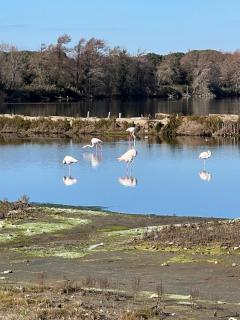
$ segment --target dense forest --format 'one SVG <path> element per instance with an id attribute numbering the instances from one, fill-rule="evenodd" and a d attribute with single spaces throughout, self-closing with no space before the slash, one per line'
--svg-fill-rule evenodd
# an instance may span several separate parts
<path id="1" fill-rule="evenodd" d="M 121 98 L 146 97 L 179 98 L 185 95 L 211 97 L 236 96 L 240 95 L 240 52 L 228 53 L 212 50 L 196 50 L 185 53 L 172 53 L 165 55 L 161 55 L 153 53 L 139 53 L 135 55 L 131 55 L 124 49 L 118 47 L 109 48 L 103 40 L 92 38 L 88 40 L 82 39 L 74 46 L 70 47 L 71 37 L 65 34 L 59 37 L 55 44 L 46 45 L 42 44 L 39 51 L 19 51 L 16 47 L 6 44 L 0 44 L 0 99 L 16 101 L 38 100 L 73 99 L 101 97 L 117 97 Z"/>

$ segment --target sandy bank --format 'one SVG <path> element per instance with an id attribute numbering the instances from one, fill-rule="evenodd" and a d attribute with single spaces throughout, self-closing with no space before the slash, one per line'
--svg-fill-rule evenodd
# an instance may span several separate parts
<path id="1" fill-rule="evenodd" d="M 126 129 L 130 126 L 137 126 L 136 134 L 143 137 L 147 135 L 164 136 L 170 137 L 175 136 L 238 136 L 240 133 L 240 123 L 238 115 L 212 114 L 205 116 L 198 116 L 196 115 L 188 116 L 169 114 L 157 113 L 154 119 L 150 119 L 145 117 L 123 118 L 71 117 L 54 116 L 48 117 L 37 117 L 7 114 L 0 116 L 0 133 L 16 134 L 24 136 L 49 135 L 76 136 L 87 134 L 108 135 L 127 135 Z"/>

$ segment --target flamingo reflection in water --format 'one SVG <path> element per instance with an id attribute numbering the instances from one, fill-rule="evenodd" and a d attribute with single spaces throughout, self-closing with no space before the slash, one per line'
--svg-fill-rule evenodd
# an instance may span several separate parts
<path id="1" fill-rule="evenodd" d="M 69 176 L 64 176 L 63 178 L 63 182 L 66 186 L 70 186 L 77 183 L 78 180 L 76 178 Z"/>
<path id="2" fill-rule="evenodd" d="M 211 181 L 212 177 L 211 173 L 210 173 L 205 170 L 201 170 L 203 171 L 199 172 L 199 176 L 201 180 L 209 182 Z"/>
<path id="3" fill-rule="evenodd" d="M 138 182 L 136 177 L 132 176 L 127 176 L 123 177 L 119 177 L 118 180 L 120 184 L 126 187 L 136 187 L 136 186 Z"/>
<path id="4" fill-rule="evenodd" d="M 102 154 L 100 153 L 101 154 L 95 153 L 96 154 L 92 153 L 83 153 L 83 159 L 89 162 L 90 162 L 92 168 L 97 168 L 100 164 L 102 160 Z"/>

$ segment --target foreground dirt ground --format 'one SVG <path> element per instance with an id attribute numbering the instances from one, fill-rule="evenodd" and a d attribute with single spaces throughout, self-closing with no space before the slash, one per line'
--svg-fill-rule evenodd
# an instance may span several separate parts
<path id="1" fill-rule="evenodd" d="M 240 278 L 240 224 L 239 220 L 229 221 L 206 220 L 201 218 L 131 215 L 104 212 L 88 209 L 45 207 L 29 207 L 24 208 L 8 208 L 0 221 L 0 319 L 137 319 L 220 319 L 239 318 L 240 310 L 240 292 L 239 288 Z"/>

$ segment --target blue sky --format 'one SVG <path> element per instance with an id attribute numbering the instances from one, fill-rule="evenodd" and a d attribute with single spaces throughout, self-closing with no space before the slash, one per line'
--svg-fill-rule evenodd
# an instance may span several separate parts
<path id="1" fill-rule="evenodd" d="M 86 38 L 95 37 L 105 39 L 108 45 L 113 47 L 118 45 L 127 49 L 132 53 L 136 53 L 138 49 L 148 52 L 164 53 L 176 51 L 187 51 L 191 49 L 204 49 L 208 48 L 226 51 L 233 51 L 240 48 L 240 0 L 117 0 L 44 0 L 1 0 L 0 13 L 0 42 L 5 42 L 17 45 L 21 49 L 39 49 L 41 43 L 54 43 L 59 35 L 67 32 L 72 38 L 72 43 L 77 42 L 80 37 Z"/>

